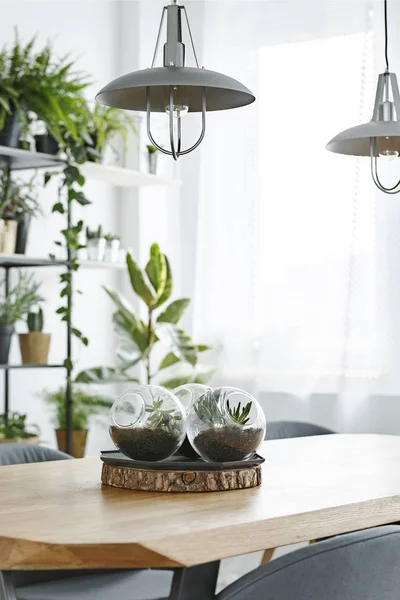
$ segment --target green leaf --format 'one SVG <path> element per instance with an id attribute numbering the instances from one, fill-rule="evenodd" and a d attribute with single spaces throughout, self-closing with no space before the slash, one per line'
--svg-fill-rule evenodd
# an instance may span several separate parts
<path id="1" fill-rule="evenodd" d="M 93 384 L 104 384 L 124 382 L 137 382 L 138 380 L 117 369 L 110 367 L 93 367 L 93 368 L 82 371 L 76 376 L 75 381 L 76 383 Z"/>
<path id="2" fill-rule="evenodd" d="M 194 367 L 186 363 L 180 363 L 180 364 L 169 370 L 168 378 L 162 381 L 159 385 L 172 389 L 181 385 L 189 383 L 194 383 L 207 384 L 210 379 L 215 372 L 215 368 L 209 365 L 202 365 L 198 364 Z"/>
<path id="3" fill-rule="evenodd" d="M 153 243 L 150 249 L 150 261 L 146 264 L 145 270 L 152 285 L 158 298 L 163 294 L 165 288 L 167 277 L 167 269 L 165 257 L 161 252 L 157 243 Z"/>
<path id="4" fill-rule="evenodd" d="M 138 328 L 139 321 L 136 315 L 132 306 L 122 293 L 108 286 L 103 286 L 103 288 L 116 305 L 126 321 L 134 328 Z"/>
<path id="5" fill-rule="evenodd" d="M 182 360 L 186 361 L 192 365 L 195 365 L 197 361 L 197 350 L 190 336 L 184 331 L 173 324 L 167 323 L 161 323 L 156 326 L 156 333 L 161 342 L 168 346 L 175 355 Z"/>
<path id="6" fill-rule="evenodd" d="M 172 293 L 173 284 L 173 280 L 172 273 L 169 261 L 166 255 L 164 255 L 167 270 L 166 281 L 163 293 L 161 294 L 153 308 L 158 308 L 167 301 L 170 297 Z"/>
<path id="7" fill-rule="evenodd" d="M 183 314 L 190 302 L 190 298 L 183 298 L 174 301 L 170 304 L 167 307 L 158 317 L 156 322 L 164 322 L 176 324 L 181 318 Z"/>
<path id="8" fill-rule="evenodd" d="M 64 215 L 65 211 L 63 204 L 60 202 L 56 202 L 58 203 L 55 203 L 52 209 L 52 210 L 53 213 L 57 212 Z"/>
<path id="9" fill-rule="evenodd" d="M 171 366 L 176 363 L 180 361 L 180 360 L 174 353 L 170 352 L 163 358 L 159 365 L 158 370 L 161 370 Z"/>
<path id="10" fill-rule="evenodd" d="M 134 260 L 130 253 L 127 253 L 126 260 L 128 268 L 130 278 L 132 286 L 137 295 L 150 307 L 154 306 L 155 300 L 152 292 L 147 284 L 143 273 Z"/>
<path id="11" fill-rule="evenodd" d="M 73 364 L 71 360 L 72 359 L 66 358 L 63 363 L 65 368 L 70 371 L 74 370 L 73 369 Z"/>
<path id="12" fill-rule="evenodd" d="M 204 345 L 197 345 L 196 347 L 198 352 L 200 353 L 206 351 L 213 349 L 213 347 L 212 346 Z"/>
<path id="13" fill-rule="evenodd" d="M 130 340 L 122 339 L 118 345 L 116 354 L 116 358 L 117 364 L 120 370 L 125 370 L 139 363 L 143 356 L 143 353 L 134 341 Z"/>
<path id="14" fill-rule="evenodd" d="M 113 320 L 116 333 L 121 339 L 135 344 L 140 349 L 142 353 L 147 350 L 148 346 L 149 346 L 147 333 L 145 332 L 144 325 L 141 321 L 138 321 L 138 326 L 136 327 L 132 326 L 125 318 L 123 314 L 119 311 L 118 311 L 113 314 Z"/>

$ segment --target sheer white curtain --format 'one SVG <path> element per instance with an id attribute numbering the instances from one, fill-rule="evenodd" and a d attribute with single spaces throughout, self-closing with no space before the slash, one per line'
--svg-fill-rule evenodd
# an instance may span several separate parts
<path id="1" fill-rule="evenodd" d="M 373 25 L 377 6 L 367 0 L 354 2 L 305 0 L 249 2 L 206 2 L 204 17 L 204 65 L 234 76 L 254 91 L 258 101 L 251 107 L 209 115 L 207 136 L 200 151 L 200 177 L 195 256 L 194 335 L 215 344 L 219 379 L 256 390 L 287 392 L 303 398 L 319 392 L 366 397 L 387 375 L 389 366 L 388 318 L 389 312 L 387 241 L 380 234 L 387 229 L 395 201 L 377 197 L 369 176 L 369 161 L 329 154 L 324 146 L 337 132 L 370 118 L 376 79 L 374 55 L 377 41 Z"/>

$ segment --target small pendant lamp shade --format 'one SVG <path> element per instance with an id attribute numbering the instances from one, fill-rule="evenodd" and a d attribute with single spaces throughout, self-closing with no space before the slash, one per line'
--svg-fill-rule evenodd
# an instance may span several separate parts
<path id="1" fill-rule="evenodd" d="M 203 140 L 206 127 L 206 112 L 230 109 L 244 106 L 253 103 L 256 98 L 246 87 L 236 80 L 226 75 L 199 67 L 185 6 L 177 6 L 177 0 L 172 0 L 172 5 L 164 6 L 151 68 L 130 73 L 114 80 L 104 87 L 96 96 L 96 100 L 110 107 L 147 112 L 147 130 L 150 141 L 158 151 L 171 156 L 176 160 L 181 156 L 192 152 Z M 197 140 L 190 148 L 182 149 L 182 117 L 191 112 L 201 113 L 201 131 Z M 166 112 L 169 116 L 169 139 L 170 151 L 155 141 L 151 129 L 151 114 L 155 112 Z M 185 18 L 195 60 L 197 67 L 185 67 L 185 45 L 182 40 L 182 15 Z M 165 17 L 167 21 L 167 38 L 164 46 L 162 67 L 154 67 Z"/>
<path id="2" fill-rule="evenodd" d="M 328 142 L 326 149 L 335 153 L 364 157 L 370 157 L 372 179 L 379 190 L 388 194 L 395 194 L 400 193 L 400 178 L 395 185 L 389 187 L 382 183 L 379 175 L 378 162 L 388 159 L 397 159 L 400 154 L 400 93 L 396 74 L 389 71 L 388 46 L 387 0 L 384 0 L 385 46 L 385 53 L 386 71 L 379 75 L 373 113 L 371 121 L 343 131 Z"/>
<path id="3" fill-rule="evenodd" d="M 400 153 L 400 121 L 385 122 L 377 121 L 370 121 L 370 122 L 347 129 L 337 135 L 327 144 L 326 149 L 332 152 L 345 155 L 362 156 L 370 157 L 370 142 L 371 138 L 376 138 L 378 143 L 382 145 L 389 141 L 391 149 Z"/>
<path id="4" fill-rule="evenodd" d="M 202 112 L 202 87 L 206 90 L 207 111 L 215 111 L 241 107 L 254 102 L 255 97 L 245 86 L 233 78 L 211 70 L 187 67 L 158 67 L 134 72 L 118 78 L 106 85 L 96 96 L 96 100 L 108 106 L 130 110 L 147 111 L 146 90 L 150 86 L 151 112 L 164 112 L 169 101 L 169 86 L 179 86 L 180 93 L 187 103 L 191 112 Z"/>

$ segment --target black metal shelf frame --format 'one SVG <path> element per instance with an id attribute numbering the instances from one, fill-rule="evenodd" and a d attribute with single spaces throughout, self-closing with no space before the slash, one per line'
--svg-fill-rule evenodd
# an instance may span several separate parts
<path id="1" fill-rule="evenodd" d="M 10 390 L 10 383 L 9 376 L 10 370 L 26 368 L 67 368 L 67 379 L 65 403 L 66 417 L 66 452 L 71 454 L 72 442 L 72 393 L 70 364 L 72 356 L 72 327 L 67 323 L 67 334 L 66 351 L 67 367 L 63 364 L 37 365 L 0 365 L 0 370 L 4 370 L 4 415 L 6 424 L 10 410 L 9 394 Z M 55 156 L 0 146 L 0 169 L 11 171 L 36 168 L 63 168 L 66 163 Z M 71 266 L 71 248 L 67 247 L 67 260 L 37 259 L 31 259 L 22 255 L 18 257 L 4 255 L 0 257 L 0 268 L 5 268 L 5 292 L 7 296 L 10 289 L 10 268 L 19 268 L 59 266 L 65 267 L 70 275 L 72 288 L 73 272 Z M 70 230 L 72 225 L 71 209 L 67 202 L 67 229 Z M 72 315 L 72 294 L 68 298 L 68 304 Z"/>

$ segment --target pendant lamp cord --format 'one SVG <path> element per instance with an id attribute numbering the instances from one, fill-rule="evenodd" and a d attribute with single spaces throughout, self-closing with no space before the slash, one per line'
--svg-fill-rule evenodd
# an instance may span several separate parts
<path id="1" fill-rule="evenodd" d="M 389 72 L 389 68 L 388 49 L 388 29 L 387 8 L 387 0 L 384 0 L 384 19 L 385 39 L 385 53 L 386 71 Z"/>

